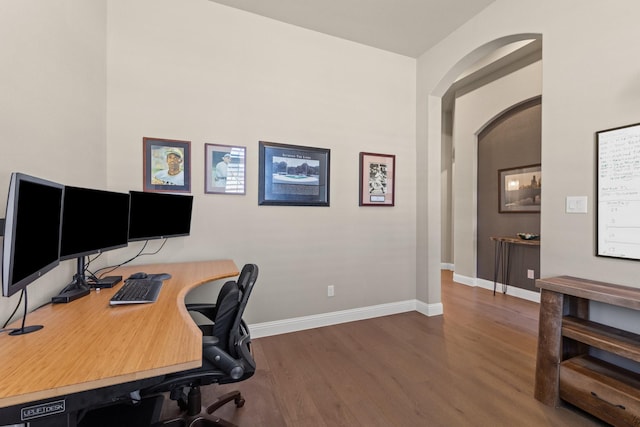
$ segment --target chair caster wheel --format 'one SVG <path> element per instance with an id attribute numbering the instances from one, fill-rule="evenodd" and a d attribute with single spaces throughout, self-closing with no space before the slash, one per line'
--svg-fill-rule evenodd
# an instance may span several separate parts
<path id="1" fill-rule="evenodd" d="M 234 400 L 236 407 L 239 408 L 243 407 L 245 403 L 245 399 L 243 398 L 238 398 Z"/>

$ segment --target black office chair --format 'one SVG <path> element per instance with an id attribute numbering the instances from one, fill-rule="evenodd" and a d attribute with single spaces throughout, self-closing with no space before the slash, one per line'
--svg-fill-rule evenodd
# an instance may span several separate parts
<path id="1" fill-rule="evenodd" d="M 218 336 L 214 332 L 213 327 L 217 312 L 218 303 L 214 304 L 208 303 L 188 303 L 186 306 L 187 310 L 192 313 L 198 313 L 201 315 L 197 317 L 192 314 L 199 327 L 202 331 L 204 336 Z M 255 278 L 252 279 L 254 272 L 257 272 L 258 267 L 254 264 L 246 264 L 242 269 L 236 282 L 239 286 L 240 292 L 245 293 L 249 283 L 255 282 Z"/>
<path id="2" fill-rule="evenodd" d="M 208 314 L 213 315 L 213 323 L 210 334 L 203 335 L 203 354 L 202 367 L 195 369 L 167 375 L 161 383 L 141 392 L 143 397 L 169 391 L 171 399 L 177 401 L 179 406 L 184 412 L 180 418 L 155 423 L 154 426 L 189 427 L 220 426 L 232 427 L 236 425 L 210 414 L 232 400 L 239 409 L 246 402 L 239 391 L 234 391 L 221 396 L 213 403 L 206 408 L 202 408 L 200 387 L 215 383 L 224 384 L 242 381 L 252 376 L 255 372 L 256 366 L 250 348 L 250 332 L 242 317 L 245 308 L 258 275 L 258 267 L 254 264 L 247 264 L 238 280 L 242 285 L 234 281 L 227 281 L 220 290 L 215 307 L 209 306 Z M 189 392 L 184 391 L 188 388 Z"/>

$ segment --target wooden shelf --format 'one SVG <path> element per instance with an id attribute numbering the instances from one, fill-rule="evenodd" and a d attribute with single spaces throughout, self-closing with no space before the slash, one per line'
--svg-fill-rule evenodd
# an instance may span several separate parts
<path id="1" fill-rule="evenodd" d="M 636 426 L 640 415 L 640 375 L 590 356 L 579 356 L 567 360 L 561 363 L 559 375 L 560 377 L 559 392 L 562 399 L 583 409 L 614 426 Z"/>
<path id="2" fill-rule="evenodd" d="M 627 331 L 601 324 L 591 321 L 570 316 L 564 316 L 562 323 L 562 335 L 593 347 L 625 357 L 640 363 L 640 335 Z"/>

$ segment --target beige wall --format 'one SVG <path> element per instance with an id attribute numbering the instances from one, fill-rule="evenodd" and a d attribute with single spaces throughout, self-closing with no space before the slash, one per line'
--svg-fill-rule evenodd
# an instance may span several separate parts
<path id="1" fill-rule="evenodd" d="M 191 0 L 87 2 L 83 1 L 43 1 L 1 3 L 0 26 L 13 63 L 0 68 L 0 80 L 10 96 L 2 99 L 2 139 L 11 152 L 5 154 L 0 185 L 7 189 L 10 171 L 21 171 L 65 183 L 122 191 L 142 189 L 142 140 L 144 136 L 191 140 L 192 190 L 195 200 L 192 236 L 170 240 L 159 254 L 140 258 L 137 263 L 232 257 L 238 265 L 251 261 L 260 264 L 261 276 L 246 317 L 254 323 L 414 299 L 415 295 L 415 60 L 276 22 L 207 1 Z M 331 149 L 331 206 L 327 208 L 257 206 L 258 143 L 259 139 Z M 204 143 L 239 144 L 247 147 L 247 196 L 204 195 Z M 362 151 L 396 154 L 396 206 L 392 208 L 358 208 L 358 153 Z M 30 307 L 44 303 L 70 280 L 76 264 L 68 260 L 30 287 Z M 116 263 L 128 258 L 143 246 L 136 242 L 127 249 L 112 251 L 101 261 Z M 8 315 L 17 302 L 17 295 L 9 299 L 0 298 L 0 315 Z M 200 292 L 214 300 L 216 286 Z M 327 285 L 335 285 L 335 297 L 327 298 Z M 146 252 L 159 248 L 159 242 L 152 242 Z"/>
<path id="2" fill-rule="evenodd" d="M 419 58 L 414 60 L 301 29 L 200 0 L 112 1 L 103 1 L 57 0 L 10 1 L 0 3 L 0 38 L 2 45 L 0 132 L 4 149 L 0 186 L 6 188 L 10 171 L 18 170 L 65 183 L 126 190 L 142 188 L 142 136 L 192 140 L 193 192 L 197 199 L 192 237 L 170 241 L 161 253 L 142 262 L 231 257 L 240 264 L 251 261 L 262 265 L 261 284 L 249 309 L 249 322 L 260 322 L 416 298 L 430 304 L 440 303 L 441 221 L 440 201 L 441 117 L 440 97 L 461 71 L 498 46 L 536 34 L 543 35 L 543 74 L 542 162 L 546 170 L 542 224 L 541 275 L 571 274 L 635 285 L 637 263 L 594 257 L 594 131 L 638 121 L 638 58 L 632 55 L 640 30 L 635 21 L 640 5 L 634 0 L 606 4 L 598 1 L 499 0 Z M 257 140 L 262 140 L 331 148 L 331 208 L 257 207 Z M 248 149 L 248 186 L 246 197 L 203 195 L 203 143 L 209 142 L 245 145 Z M 357 207 L 357 160 L 360 150 L 397 154 L 397 206 L 390 209 Z M 32 307 L 43 302 L 65 284 L 74 268 L 69 260 L 32 286 Z M 588 215 L 565 215 L 563 206 L 567 195 L 588 195 Z M 0 313 L 9 313 L 18 297 L 0 300 Z M 109 254 L 112 263 L 124 258 L 138 247 Z M 326 298 L 326 285 L 336 285 L 336 298 Z"/>
<path id="3" fill-rule="evenodd" d="M 207 1 L 195 0 L 141 0 L 108 2 L 108 180 L 111 187 L 122 190 L 142 188 L 142 136 L 191 140 L 192 188 L 195 206 L 191 237 L 169 241 L 161 253 L 140 262 L 232 257 L 237 263 L 256 262 L 260 267 L 260 278 L 248 310 L 247 320 L 252 323 L 269 321 L 415 299 L 415 60 L 291 26 Z M 278 207 L 257 205 L 258 144 L 260 140 L 331 149 L 331 207 Z M 247 196 L 204 195 L 204 143 L 229 144 L 247 146 Z M 362 151 L 396 154 L 396 206 L 392 208 L 358 207 L 358 153 Z M 335 285 L 335 297 L 327 298 L 327 285 Z M 212 287 L 209 299 L 215 298 L 216 287 Z M 140 248 L 133 243 L 128 252 Z"/>
<path id="4" fill-rule="evenodd" d="M 106 33 L 106 1 L 64 0 L 8 0 L 0 2 L 0 115 L 0 146 L 2 150 L 2 163 L 0 167 L 0 205 L 4 211 L 11 171 L 22 172 L 66 184 L 102 187 L 106 185 Z M 29 288 L 30 307 L 36 307 L 47 301 L 71 279 L 76 264 L 68 260 L 39 280 Z M 0 318 L 3 322 L 13 310 L 19 298 L 18 293 L 10 298 L 0 298 Z"/>
<path id="5" fill-rule="evenodd" d="M 634 42 L 640 35 L 640 28 L 633 22 L 640 9 L 640 4 L 631 0 L 605 4 L 597 1 L 528 1 L 498 0 L 443 41 L 418 59 L 418 99 L 417 130 L 418 169 L 423 165 L 439 171 L 439 157 L 428 156 L 432 147 L 440 144 L 439 120 L 439 98 L 457 75 L 479 57 L 512 40 L 528 38 L 532 34 L 541 34 L 543 41 L 542 90 L 542 161 L 545 177 L 541 223 L 542 246 L 541 251 L 541 276 L 569 274 L 637 286 L 637 263 L 594 257 L 595 214 L 594 195 L 594 133 L 599 130 L 637 122 L 639 101 L 638 74 L 640 59 L 630 54 L 635 48 Z M 565 197 L 584 194 L 589 197 L 589 213 L 585 215 L 569 215 L 564 212 Z M 434 239 L 428 232 L 437 228 L 434 216 L 419 232 L 419 242 L 425 240 L 431 243 L 425 249 L 419 244 L 418 260 L 439 245 L 439 239 Z M 424 276 L 418 270 L 419 287 L 425 283 L 433 293 L 438 286 L 435 274 Z M 418 194 L 426 194 L 433 185 L 426 175 L 418 176 Z M 434 206 L 419 205 L 418 218 L 428 218 Z"/>
<path id="6" fill-rule="evenodd" d="M 528 99 L 540 95 L 542 87 L 542 63 L 538 61 L 489 84 L 485 85 L 456 99 L 453 138 L 454 149 L 456 154 L 453 182 L 454 265 L 456 275 L 472 278 L 476 278 L 477 198 L 477 165 L 478 149 L 477 134 L 490 122 L 511 107 Z"/>

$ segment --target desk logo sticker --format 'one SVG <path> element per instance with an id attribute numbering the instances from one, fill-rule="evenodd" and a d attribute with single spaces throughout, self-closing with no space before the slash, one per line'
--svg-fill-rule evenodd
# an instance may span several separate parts
<path id="1" fill-rule="evenodd" d="M 21 409 L 21 420 L 26 421 L 47 416 L 51 415 L 56 414 L 64 413 L 66 408 L 65 405 L 65 400 L 57 400 L 59 401 L 50 402 L 38 405 L 27 407 Z"/>

